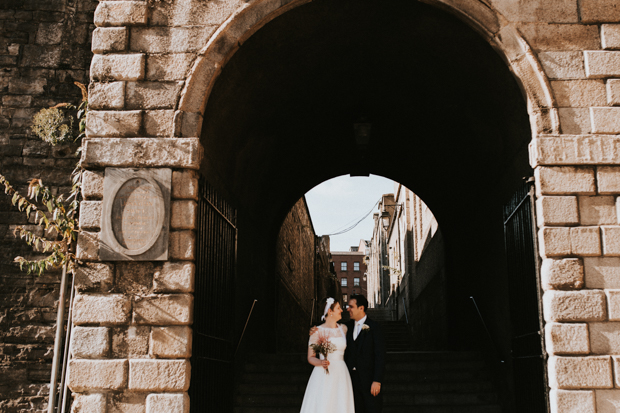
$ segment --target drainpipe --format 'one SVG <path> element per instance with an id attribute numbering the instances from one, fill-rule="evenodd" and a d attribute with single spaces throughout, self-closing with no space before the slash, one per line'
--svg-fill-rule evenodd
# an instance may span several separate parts
<path id="1" fill-rule="evenodd" d="M 65 309 L 65 298 L 67 279 L 67 265 L 65 264 L 62 271 L 60 290 L 56 323 L 56 332 L 54 346 L 54 351 L 52 365 L 52 371 L 50 385 L 48 407 L 48 413 L 55 413 L 56 392 L 59 361 L 61 353 L 62 331 L 62 326 L 64 325 Z"/>

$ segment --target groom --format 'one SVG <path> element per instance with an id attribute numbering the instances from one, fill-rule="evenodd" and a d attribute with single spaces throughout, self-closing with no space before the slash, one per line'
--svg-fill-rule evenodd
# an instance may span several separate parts
<path id="1" fill-rule="evenodd" d="M 367 317 L 368 300 L 362 295 L 353 294 L 348 303 L 348 311 L 351 319 L 347 324 L 347 346 L 344 357 L 352 379 L 355 407 L 355 413 L 381 413 L 383 403 L 381 389 L 385 365 L 385 344 L 383 335 L 379 324 Z"/>

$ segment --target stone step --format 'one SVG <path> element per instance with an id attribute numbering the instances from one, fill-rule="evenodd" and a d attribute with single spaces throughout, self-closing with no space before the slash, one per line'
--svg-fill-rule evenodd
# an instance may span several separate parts
<path id="1" fill-rule="evenodd" d="M 382 413 L 502 413 L 501 407 L 497 405 L 463 406 L 401 406 L 396 405 L 392 406 L 385 406 Z M 296 406 L 278 407 L 235 407 L 234 413 L 299 413 L 300 405 Z"/>
<path id="2" fill-rule="evenodd" d="M 465 382 L 421 383 L 415 383 L 389 382 L 384 384 L 383 391 L 385 395 L 402 394 L 420 394 L 455 393 L 459 394 L 464 393 L 485 393 L 494 391 L 494 387 L 491 381 L 472 381 Z M 252 384 L 246 383 L 239 385 L 237 389 L 237 393 L 243 395 L 264 394 L 279 395 L 304 393 L 307 383 L 307 379 L 296 383 L 256 383 Z"/>
<path id="3" fill-rule="evenodd" d="M 496 402 L 498 397 L 493 393 L 466 393 L 462 394 L 446 393 L 424 394 L 390 394 L 386 393 L 384 396 L 384 406 L 435 406 L 439 405 L 448 406 L 456 405 L 460 406 L 485 405 Z M 235 406 L 301 406 L 303 400 L 304 390 L 295 394 L 238 394 L 235 398 Z"/>

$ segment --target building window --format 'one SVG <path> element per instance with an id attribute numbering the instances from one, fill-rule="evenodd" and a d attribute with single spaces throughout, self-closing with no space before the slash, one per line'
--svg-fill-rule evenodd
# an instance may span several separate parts
<path id="1" fill-rule="evenodd" d="M 354 262 L 354 271 L 360 271 L 360 262 Z"/>
<path id="2" fill-rule="evenodd" d="M 341 286 L 343 287 L 347 287 L 348 285 L 348 279 L 346 278 L 342 278 L 341 281 Z"/>
<path id="3" fill-rule="evenodd" d="M 341 262 L 341 271 L 347 271 L 347 262 Z"/>
<path id="4" fill-rule="evenodd" d="M 359 287 L 360 285 L 360 278 L 356 277 L 354 279 L 354 287 Z"/>
<path id="5" fill-rule="evenodd" d="M 348 294 L 343 294 L 343 303 L 346 303 L 344 304 L 348 303 Z"/>

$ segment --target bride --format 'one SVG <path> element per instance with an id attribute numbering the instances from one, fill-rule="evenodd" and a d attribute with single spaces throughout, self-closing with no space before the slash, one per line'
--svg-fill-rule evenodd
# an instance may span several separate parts
<path id="1" fill-rule="evenodd" d="M 342 309 L 339 303 L 332 298 L 328 298 L 322 301 L 325 305 L 322 319 L 326 321 L 316 329 L 310 337 L 307 361 L 315 367 L 308 382 L 300 413 L 354 413 L 354 404 L 352 384 L 349 372 L 344 360 L 344 353 L 347 345 L 346 338 L 347 327 L 336 322 L 341 319 Z M 322 355 L 316 354 L 312 347 L 321 338 L 327 338 L 332 345 L 333 351 L 329 353 L 326 360 Z"/>

